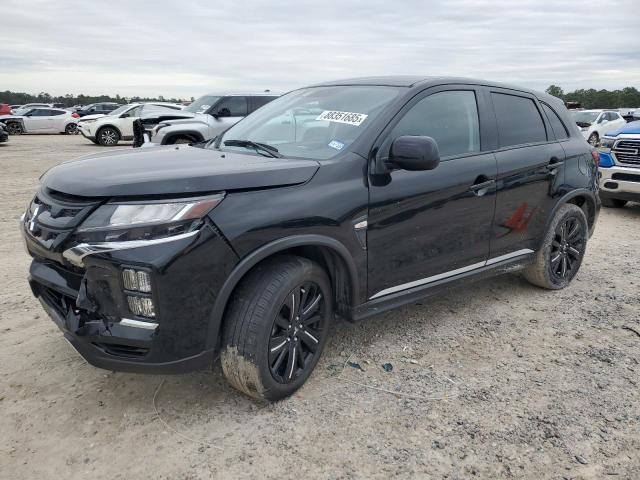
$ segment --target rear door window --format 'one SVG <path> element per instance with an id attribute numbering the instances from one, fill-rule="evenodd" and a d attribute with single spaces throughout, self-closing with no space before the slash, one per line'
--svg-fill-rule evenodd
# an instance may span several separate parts
<path id="1" fill-rule="evenodd" d="M 492 98 L 497 121 L 499 142 L 500 148 L 548 141 L 543 120 L 537 107 L 533 100 L 529 98 L 515 95 L 492 92 Z"/>
<path id="2" fill-rule="evenodd" d="M 564 124 L 557 113 L 549 106 L 544 103 L 541 104 L 546 115 L 557 140 L 567 139 L 569 136 L 568 132 Z"/>
<path id="3" fill-rule="evenodd" d="M 391 135 L 392 139 L 402 136 L 428 136 L 436 140 L 441 157 L 445 157 L 466 154 L 480 151 L 480 140 L 478 110 L 474 91 L 466 90 L 437 92 L 421 100 L 408 111 L 393 129 Z"/>

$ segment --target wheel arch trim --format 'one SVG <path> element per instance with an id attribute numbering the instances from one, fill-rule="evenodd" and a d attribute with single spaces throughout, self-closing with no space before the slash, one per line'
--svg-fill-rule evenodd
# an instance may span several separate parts
<path id="1" fill-rule="evenodd" d="M 247 273 L 260 262 L 268 258 L 293 248 L 300 247 L 323 247 L 329 249 L 344 261 L 350 281 L 352 305 L 358 299 L 359 285 L 359 280 L 356 265 L 349 251 L 345 245 L 336 239 L 322 235 L 312 234 L 304 234 L 280 238 L 260 247 L 243 257 L 226 279 L 215 300 L 210 319 L 207 341 L 208 348 L 217 346 L 224 313 L 231 297 L 237 286 Z"/>
<path id="2" fill-rule="evenodd" d="M 568 203 L 572 203 L 571 200 L 578 197 L 585 197 L 587 202 L 589 202 L 591 208 L 594 216 L 592 225 L 589 225 L 590 219 L 587 215 L 587 222 L 590 227 L 590 235 L 593 231 L 597 218 L 597 211 L 599 203 L 595 193 L 591 190 L 583 188 L 572 190 L 558 199 L 548 217 L 546 223 L 544 232 L 547 232 L 549 227 L 559 208 L 563 205 Z"/>
<path id="3" fill-rule="evenodd" d="M 176 137 L 185 136 L 191 136 L 195 137 L 197 141 L 204 141 L 204 136 L 199 132 L 195 130 L 186 130 L 184 131 L 169 132 L 163 139 L 162 145 L 168 145 L 167 141 Z"/>

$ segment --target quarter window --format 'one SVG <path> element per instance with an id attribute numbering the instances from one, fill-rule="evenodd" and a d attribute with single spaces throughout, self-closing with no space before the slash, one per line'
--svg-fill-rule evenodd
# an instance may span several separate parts
<path id="1" fill-rule="evenodd" d="M 492 93 L 492 97 L 497 121 L 499 140 L 499 144 L 501 148 L 539 142 L 543 142 L 547 140 L 544 124 L 540 113 L 532 99 L 508 94 Z"/>
<path id="2" fill-rule="evenodd" d="M 569 137 L 568 132 L 564 124 L 557 113 L 550 107 L 546 104 L 542 102 L 542 106 L 557 140 L 565 139 Z"/>
<path id="3" fill-rule="evenodd" d="M 409 110 L 392 130 L 391 138 L 395 139 L 400 136 L 430 136 L 437 142 L 440 154 L 443 157 L 471 153 L 480 151 L 480 141 L 478 112 L 476 99 L 474 91 L 446 91 L 433 94 L 421 100 Z"/>

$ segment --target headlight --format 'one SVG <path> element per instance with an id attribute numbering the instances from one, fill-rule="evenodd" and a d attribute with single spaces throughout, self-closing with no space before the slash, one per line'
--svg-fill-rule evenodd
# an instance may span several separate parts
<path id="1" fill-rule="evenodd" d="M 603 137 L 600 142 L 600 147 L 604 149 L 609 149 L 613 148 L 613 146 L 616 140 L 615 138 Z"/>
<path id="2" fill-rule="evenodd" d="M 202 219 L 207 213 L 222 201 L 224 193 L 205 197 L 167 200 L 160 200 L 153 202 L 120 202 L 108 203 L 99 207 L 81 224 L 76 233 L 77 240 L 83 242 L 120 241 L 152 239 L 162 238 L 189 232 L 199 227 Z"/>

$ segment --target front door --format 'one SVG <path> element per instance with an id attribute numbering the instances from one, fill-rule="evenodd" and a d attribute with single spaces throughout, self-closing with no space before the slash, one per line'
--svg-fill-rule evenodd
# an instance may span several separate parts
<path id="1" fill-rule="evenodd" d="M 481 124 L 486 124 L 484 109 L 485 99 L 475 87 L 459 86 L 427 90 L 409 102 L 381 138 L 378 155 L 388 155 L 392 139 L 405 135 L 420 135 L 433 137 L 439 145 L 441 164 L 431 171 L 415 171 L 393 170 L 386 180 L 371 178 L 367 237 L 368 251 L 368 297 L 374 299 L 391 295 L 447 278 L 484 266 L 489 254 L 489 240 L 495 205 L 494 183 L 496 176 L 496 161 L 493 153 L 483 153 L 481 142 Z"/>

